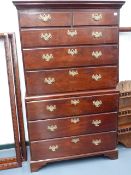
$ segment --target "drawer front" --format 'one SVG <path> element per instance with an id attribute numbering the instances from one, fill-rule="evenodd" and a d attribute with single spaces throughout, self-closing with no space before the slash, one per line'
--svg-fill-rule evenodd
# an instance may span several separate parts
<path id="1" fill-rule="evenodd" d="M 21 33 L 21 39 L 22 45 L 24 48 L 29 47 L 49 46 L 62 45 L 72 45 L 89 44 L 93 44 L 112 43 L 117 43 L 118 41 L 118 28 L 116 27 L 87 27 L 83 28 L 67 28 L 51 29 L 33 30 L 22 30 Z"/>
<path id="2" fill-rule="evenodd" d="M 53 93 L 68 92 L 78 91 L 89 90 L 95 90 L 104 89 L 115 88 L 117 83 L 118 77 L 118 71 L 116 66 L 110 66 L 108 67 L 86 68 L 68 69 L 62 69 L 43 71 L 35 71 L 27 72 L 25 73 L 26 77 L 27 94 L 30 95 L 40 95 Z"/>
<path id="3" fill-rule="evenodd" d="M 120 116 L 119 115 L 119 119 L 118 117 L 119 121 L 118 119 L 119 127 L 122 126 L 127 125 L 131 125 L 131 114 L 126 115 L 128 114 Z"/>
<path id="4" fill-rule="evenodd" d="M 99 10 L 82 11 L 74 12 L 73 15 L 73 25 L 100 25 L 118 25 L 119 19 L 119 12 L 116 10 L 105 10 L 107 11 L 103 10 L 99 9 Z"/>
<path id="5" fill-rule="evenodd" d="M 24 12 L 20 12 L 19 16 L 20 24 L 21 27 L 34 27 L 55 26 L 71 26 L 72 22 L 72 13 L 68 12 L 55 12 L 39 11 L 27 11 L 29 12 L 25 11 L 26 12 L 22 11 Z"/>
<path id="6" fill-rule="evenodd" d="M 69 136 L 80 135 L 93 133 L 97 132 L 112 131 L 117 129 L 117 113 L 109 113 L 107 114 L 91 115 L 70 117 L 66 118 L 50 119 L 46 120 L 30 121 L 28 124 L 28 126 L 30 138 L 31 141 L 46 139 Z"/>
<path id="7" fill-rule="evenodd" d="M 31 142 L 31 160 L 41 160 L 53 158 L 57 158 L 69 156 L 85 154 L 103 151 L 110 150 L 112 150 L 116 148 L 116 144 L 117 134 L 116 132 L 111 132 L 109 133 L 103 133 L 97 134 L 85 135 L 74 137 L 70 137 L 58 139 L 53 139 L 45 141 Z"/>
<path id="8" fill-rule="evenodd" d="M 70 116 L 74 116 L 99 113 L 109 112 L 113 112 L 118 110 L 118 106 L 119 96 L 116 92 L 116 94 L 97 95 L 91 96 L 83 96 L 70 98 L 66 98 L 62 99 L 63 98 L 48 100 L 36 101 L 26 102 L 27 115 L 28 119 L 28 120 L 32 120 L 47 119 L 60 117 L 59 118 Z"/>
<path id="9" fill-rule="evenodd" d="M 110 65 L 117 64 L 118 62 L 118 46 L 116 45 L 110 46 L 102 45 L 100 46 L 86 46 L 82 47 L 78 46 L 74 47 L 52 48 L 32 49 L 27 50 L 23 50 L 24 64 L 26 70 L 34 70 L 46 68 L 53 68 L 72 67 L 85 66 L 106 65 Z"/>

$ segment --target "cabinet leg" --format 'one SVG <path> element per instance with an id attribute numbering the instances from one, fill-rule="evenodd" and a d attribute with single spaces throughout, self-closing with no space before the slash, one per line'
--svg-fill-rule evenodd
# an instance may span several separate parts
<path id="1" fill-rule="evenodd" d="M 118 141 L 124 145 L 125 147 L 130 148 L 131 148 L 131 133 L 127 133 L 119 135 L 118 136 Z"/>
<path id="2" fill-rule="evenodd" d="M 104 156 L 105 156 L 112 160 L 118 159 L 118 150 L 114 150 L 110 151 L 104 154 Z"/>
<path id="3" fill-rule="evenodd" d="M 36 172 L 37 171 L 47 164 L 47 162 L 42 161 L 44 162 L 31 162 L 30 164 L 31 172 Z"/>

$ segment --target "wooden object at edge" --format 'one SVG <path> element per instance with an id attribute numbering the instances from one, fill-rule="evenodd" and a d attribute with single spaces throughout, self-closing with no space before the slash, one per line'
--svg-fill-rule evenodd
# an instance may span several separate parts
<path id="1" fill-rule="evenodd" d="M 118 142 L 122 143 L 124 145 L 129 148 L 131 147 L 131 80 L 129 81 L 123 81 L 119 82 L 117 86 L 117 90 L 121 91 L 120 92 L 119 109 L 118 127 Z"/>

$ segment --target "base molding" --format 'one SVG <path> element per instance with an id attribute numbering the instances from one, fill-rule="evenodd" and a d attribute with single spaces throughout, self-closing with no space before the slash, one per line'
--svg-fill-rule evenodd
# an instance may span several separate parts
<path id="1" fill-rule="evenodd" d="M 44 167 L 47 163 L 60 161 L 67 160 L 82 158 L 96 156 L 103 156 L 107 157 L 112 160 L 118 159 L 118 151 L 116 148 L 115 150 L 111 150 L 105 151 L 94 153 L 78 155 L 65 157 L 50 159 L 52 160 L 45 160 L 31 161 L 30 164 L 31 172 L 35 172 L 42 168 L 43 168 L 43 165 Z"/>

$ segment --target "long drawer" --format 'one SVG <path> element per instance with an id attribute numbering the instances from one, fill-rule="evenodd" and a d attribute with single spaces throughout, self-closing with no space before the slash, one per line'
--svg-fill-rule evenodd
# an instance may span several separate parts
<path id="1" fill-rule="evenodd" d="M 26 102 L 27 116 L 29 121 L 30 120 L 34 120 L 60 118 L 70 116 L 74 116 L 91 114 L 117 111 L 118 109 L 118 105 L 119 97 L 118 93 L 110 93 L 108 94 L 95 95 L 87 96 L 83 96 L 67 98 L 62 98 L 46 100 L 38 100 L 37 102 L 37 98 L 33 101 Z"/>
<path id="2" fill-rule="evenodd" d="M 33 10 L 23 11 L 19 13 L 20 25 L 22 27 L 37 27 L 56 26 L 71 26 L 72 24 L 75 25 L 117 25 L 118 23 L 118 11 L 116 10 L 107 10 L 106 8 L 106 11 L 102 9 L 96 10 L 98 9 L 86 10 L 77 10 L 73 12 L 65 10 L 61 11 L 57 9 L 55 10 L 48 11 L 44 9 L 45 10 L 39 10 L 31 11 Z"/>
<path id="3" fill-rule="evenodd" d="M 24 64 L 25 70 L 31 70 L 55 68 L 70 67 L 88 66 L 103 65 L 112 65 L 117 64 L 118 60 L 118 46 L 116 45 L 112 45 L 108 46 L 106 45 L 102 45 L 100 46 L 88 46 L 64 47 L 59 48 L 61 47 L 54 48 L 56 47 L 37 49 L 25 49 L 23 50 L 23 54 Z"/>
<path id="4" fill-rule="evenodd" d="M 72 117 L 53 119 L 43 120 L 33 121 L 29 121 L 28 126 L 30 138 L 31 141 L 46 139 L 62 137 L 69 136 L 80 135 L 93 133 L 100 132 L 108 131 L 112 131 L 117 129 L 117 113 L 108 113 L 104 114 L 88 115 Z"/>
<path id="5" fill-rule="evenodd" d="M 55 93 L 67 92 L 80 91 L 87 90 L 85 91 L 91 90 L 108 89 L 115 88 L 118 81 L 118 71 L 117 66 L 107 66 L 105 67 L 101 67 L 81 68 L 61 69 L 36 71 L 30 71 L 25 73 L 26 77 L 26 81 L 27 93 L 29 95 L 39 95 Z"/>
<path id="6" fill-rule="evenodd" d="M 70 137 L 57 139 L 53 139 L 44 141 L 39 141 L 31 142 L 30 146 L 31 148 L 31 160 L 33 161 L 37 160 L 41 160 L 57 158 L 70 156 L 77 155 L 92 153 L 109 150 L 112 150 L 116 148 L 116 144 L 117 134 L 116 132 L 110 132 L 108 133 L 104 133 L 87 135 L 83 135 L 75 137 Z"/>
<path id="7" fill-rule="evenodd" d="M 23 48 L 37 47 L 48 46 L 68 45 L 75 45 L 88 44 L 92 44 L 117 43 L 118 41 L 118 27 L 85 27 L 81 28 L 59 28 L 55 29 L 51 28 L 38 29 L 32 30 L 34 29 L 22 30 L 21 33 L 21 40 Z"/>

